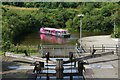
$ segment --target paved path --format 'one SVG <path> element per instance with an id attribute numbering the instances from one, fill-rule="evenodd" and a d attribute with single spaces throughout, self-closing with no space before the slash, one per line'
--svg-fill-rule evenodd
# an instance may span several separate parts
<path id="1" fill-rule="evenodd" d="M 87 61 L 91 64 L 84 67 L 87 67 L 88 70 L 91 70 L 92 74 L 91 73 L 84 76 L 87 78 L 118 78 L 118 62 L 117 58 L 119 58 L 115 55 L 111 56 L 107 56 L 94 59 L 89 60 Z M 92 77 L 89 77 L 90 76 Z"/>
<path id="2" fill-rule="evenodd" d="M 85 68 L 86 66 L 86 71 L 88 71 L 84 74 L 85 76 L 85 78 L 98 78 L 100 80 L 101 80 L 100 78 L 118 78 L 118 60 L 119 62 L 118 57 L 115 53 L 114 55 L 110 55 L 97 58 L 95 58 L 87 60 L 90 65 L 86 65 Z M 118 39 L 116 39 L 110 38 L 110 35 L 106 35 L 102 36 L 94 36 L 82 38 L 83 42 L 82 40 L 82 44 L 84 44 L 88 47 L 93 46 L 91 45 L 101 46 L 101 44 L 103 44 L 110 47 L 112 46 L 112 47 L 116 45 L 118 45 Z"/>
<path id="3" fill-rule="evenodd" d="M 21 61 L 25 61 L 23 60 L 27 61 L 26 60 L 32 63 L 36 62 L 34 61 L 46 62 L 46 58 L 42 58 L 33 56 L 29 57 L 31 56 L 24 56 L 20 54 L 16 54 L 7 52 L 6 51 L 5 56 L 7 56 L 15 58 L 21 59 Z M 48 60 L 48 63 L 54 64 L 56 62 Z"/>
<path id="4" fill-rule="evenodd" d="M 119 39 L 115 39 L 110 37 L 110 35 L 104 35 L 102 36 L 94 36 L 86 37 L 82 38 L 82 45 L 85 51 L 90 53 L 94 50 L 92 49 L 96 49 L 96 53 L 99 52 L 97 53 L 101 52 L 106 51 L 104 52 L 109 51 L 114 51 L 117 55 L 118 53 L 119 48 L 117 47 L 120 47 L 120 45 L 117 43 L 119 43 Z"/>
<path id="5" fill-rule="evenodd" d="M 98 46 L 102 44 L 111 46 L 115 45 L 113 46 L 118 45 L 118 39 L 114 39 L 109 36 L 111 35 L 104 35 L 102 36 L 96 36 L 86 37 L 82 38 L 82 43 L 88 45 L 86 46 L 90 46 L 94 45 Z"/>

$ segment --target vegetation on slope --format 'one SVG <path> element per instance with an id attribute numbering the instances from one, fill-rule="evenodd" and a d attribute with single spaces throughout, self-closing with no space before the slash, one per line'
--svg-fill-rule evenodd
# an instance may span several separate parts
<path id="1" fill-rule="evenodd" d="M 79 31 L 79 25 L 80 21 L 78 16 L 77 15 L 82 13 L 82 14 L 86 15 L 83 18 L 83 31 L 100 32 L 105 32 L 107 31 L 113 33 L 114 23 L 115 21 L 116 27 L 115 32 L 117 35 L 117 37 L 120 37 L 118 34 L 119 34 L 120 30 L 120 18 L 118 14 L 120 14 L 120 4 L 118 3 L 64 3 L 52 2 L 54 3 L 40 2 L 3 2 L 2 11 L 2 30 L 3 48 L 6 48 L 7 45 L 8 50 L 10 47 L 9 43 L 10 44 L 13 43 L 16 45 L 15 43 L 14 43 L 17 37 L 33 32 L 37 31 L 38 32 L 40 27 L 45 27 L 62 28 L 66 28 L 73 32 L 78 31 Z"/>

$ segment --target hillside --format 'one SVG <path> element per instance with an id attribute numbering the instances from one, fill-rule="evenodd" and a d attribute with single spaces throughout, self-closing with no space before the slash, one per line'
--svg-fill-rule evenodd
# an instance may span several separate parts
<path id="1" fill-rule="evenodd" d="M 108 32 L 106 31 L 113 33 L 114 27 L 114 21 L 116 26 L 115 29 L 115 33 L 118 34 L 119 34 L 120 30 L 120 18 L 118 15 L 120 11 L 119 6 L 120 8 L 120 4 L 118 3 L 33 3 L 29 2 L 27 3 L 23 2 L 22 4 L 17 2 L 15 3 L 16 2 L 10 3 L 6 2 L 1 6 L 2 8 L 2 37 L 4 46 L 5 46 L 9 43 L 14 43 L 14 41 L 17 37 L 22 36 L 24 36 L 29 33 L 34 32 L 38 32 L 40 27 L 45 27 L 62 28 L 66 28 L 70 31 L 74 32 L 78 32 L 79 30 L 79 26 L 80 20 L 78 16 L 77 15 L 82 13 L 83 15 L 84 13 L 83 22 L 83 27 L 82 25 L 83 31 L 90 32 Z M 32 6 L 29 5 L 31 4 Z"/>

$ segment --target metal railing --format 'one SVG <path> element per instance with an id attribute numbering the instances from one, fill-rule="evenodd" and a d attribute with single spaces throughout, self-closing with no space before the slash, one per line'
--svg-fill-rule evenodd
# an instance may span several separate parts
<path id="1" fill-rule="evenodd" d="M 103 52 L 110 51 L 114 51 L 114 53 L 118 54 L 119 52 L 119 47 L 116 43 L 116 45 L 112 44 L 99 44 L 95 45 L 87 46 L 84 44 L 83 46 L 86 52 L 92 53 L 93 49 L 97 50 L 97 52 Z"/>
<path id="2" fill-rule="evenodd" d="M 41 45 L 39 49 L 41 53 L 42 56 L 44 56 L 46 52 L 49 52 L 50 53 L 50 57 L 68 57 L 69 56 L 69 52 L 75 52 L 75 50 L 74 45 Z"/>

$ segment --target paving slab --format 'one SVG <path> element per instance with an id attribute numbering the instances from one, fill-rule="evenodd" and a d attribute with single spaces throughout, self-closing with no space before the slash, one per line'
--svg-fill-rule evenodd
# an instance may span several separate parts
<path id="1" fill-rule="evenodd" d="M 110 55 L 106 56 L 97 58 L 90 59 L 86 61 L 91 64 L 87 65 L 85 65 L 86 69 L 87 69 L 86 73 L 89 72 L 87 73 L 89 74 L 84 74 L 85 78 L 118 78 L 118 59 L 117 61 L 118 57 L 117 55 Z"/>

